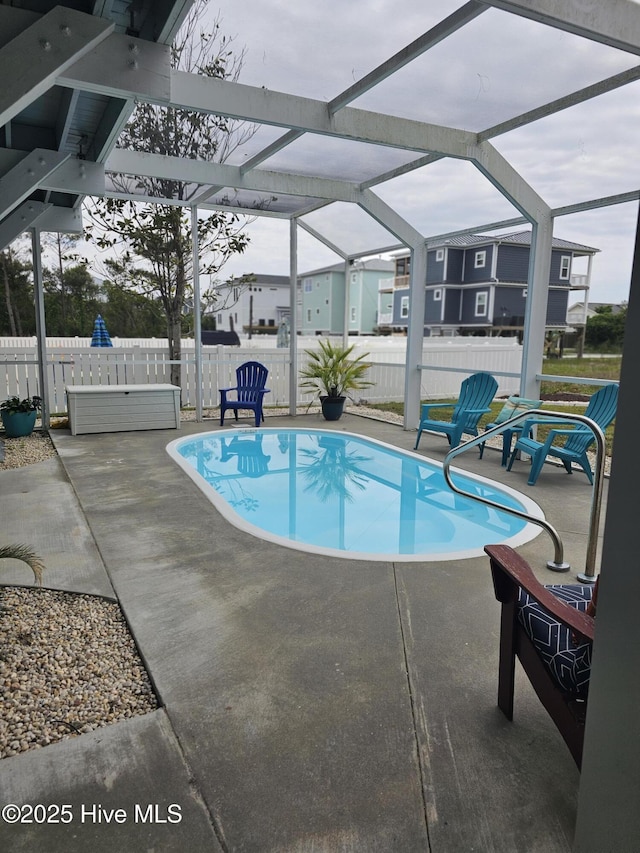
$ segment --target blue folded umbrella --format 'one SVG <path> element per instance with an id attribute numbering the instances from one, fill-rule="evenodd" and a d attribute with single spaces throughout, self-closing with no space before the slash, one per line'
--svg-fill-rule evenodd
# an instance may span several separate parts
<path id="1" fill-rule="evenodd" d="M 91 343 L 91 347 L 111 347 L 112 343 L 104 321 L 101 315 L 98 315 L 95 321 Z"/>

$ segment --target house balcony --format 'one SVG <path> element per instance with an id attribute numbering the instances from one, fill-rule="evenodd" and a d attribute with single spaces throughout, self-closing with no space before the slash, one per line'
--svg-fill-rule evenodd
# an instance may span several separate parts
<path id="1" fill-rule="evenodd" d="M 590 278 L 588 274 L 572 274 L 570 277 L 570 286 L 573 288 L 585 288 L 589 287 L 590 283 Z"/>

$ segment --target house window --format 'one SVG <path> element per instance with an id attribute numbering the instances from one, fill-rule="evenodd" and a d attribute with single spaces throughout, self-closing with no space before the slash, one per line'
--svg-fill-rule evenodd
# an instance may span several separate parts
<path id="1" fill-rule="evenodd" d="M 352 273 L 351 276 L 351 282 L 355 284 L 357 281 L 357 275 L 356 273 Z"/>
<path id="2" fill-rule="evenodd" d="M 401 277 L 410 274 L 410 255 L 405 257 L 399 258 L 396 259 L 396 276 Z"/>
<path id="3" fill-rule="evenodd" d="M 409 314 L 409 297 L 404 295 L 401 299 L 400 312 L 400 318 L 407 318 Z"/>
<path id="4" fill-rule="evenodd" d="M 486 250 L 483 250 L 475 252 L 474 263 L 474 268 L 482 268 L 486 266 Z"/>
<path id="5" fill-rule="evenodd" d="M 309 293 L 307 292 L 312 292 L 313 287 L 312 284 L 312 279 L 308 278 L 304 280 L 304 292 Z"/>
<path id="6" fill-rule="evenodd" d="M 438 288 L 433 291 L 433 300 L 436 301 L 442 301 L 442 288 Z"/>
<path id="7" fill-rule="evenodd" d="M 559 276 L 561 280 L 567 280 L 570 278 L 571 256 L 561 256 L 560 267 L 560 274 Z"/>
<path id="8" fill-rule="evenodd" d="M 488 296 L 486 292 L 477 292 L 475 298 L 475 317 L 483 317 L 487 315 L 487 298 Z"/>
<path id="9" fill-rule="evenodd" d="M 351 322 L 355 322 L 357 318 L 356 315 L 356 307 L 351 307 L 350 312 L 350 316 Z"/>
<path id="10" fill-rule="evenodd" d="M 444 260 L 444 249 L 437 249 L 436 252 L 436 262 L 443 262 Z"/>
<path id="11" fill-rule="evenodd" d="M 310 323 L 311 321 L 311 309 L 307 309 L 307 323 Z"/>

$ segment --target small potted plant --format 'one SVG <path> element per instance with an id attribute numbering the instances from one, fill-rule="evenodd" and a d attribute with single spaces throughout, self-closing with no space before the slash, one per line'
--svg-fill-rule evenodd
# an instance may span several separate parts
<path id="1" fill-rule="evenodd" d="M 11 396 L 0 403 L 0 415 L 7 437 L 13 438 L 26 436 L 30 435 L 33 430 L 38 412 L 41 407 L 41 398 L 37 396 L 28 397 L 21 400 L 18 396 Z"/>
<path id="2" fill-rule="evenodd" d="M 304 350 L 309 357 L 309 363 L 300 372 L 300 388 L 316 391 L 320 398 L 323 415 L 327 420 L 336 420 L 341 417 L 348 392 L 365 388 L 375 384 L 363 377 L 371 366 L 365 359 L 368 354 L 362 354 L 355 358 L 350 357 L 355 345 L 347 347 L 333 343 L 329 340 L 321 340 L 319 349 Z"/>

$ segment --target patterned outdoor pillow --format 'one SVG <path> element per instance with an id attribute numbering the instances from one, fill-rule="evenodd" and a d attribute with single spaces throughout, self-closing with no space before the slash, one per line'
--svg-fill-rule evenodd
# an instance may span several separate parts
<path id="1" fill-rule="evenodd" d="M 498 414 L 493 424 L 495 425 L 500 424 L 513 417 L 519 412 L 526 411 L 537 408 L 541 405 L 542 401 L 523 398 L 514 395 L 509 397 L 503 408 Z"/>
<path id="2" fill-rule="evenodd" d="M 571 629 L 558 622 L 536 601 L 521 589 L 519 599 L 517 617 L 554 678 L 564 690 L 581 698 L 586 698 L 589 687 L 591 664 L 592 643 L 578 638 L 578 643 L 574 642 Z M 556 597 L 583 612 L 587 611 L 593 595 L 593 585 L 554 585 L 547 587 Z"/>

